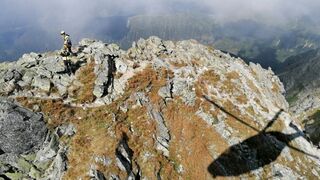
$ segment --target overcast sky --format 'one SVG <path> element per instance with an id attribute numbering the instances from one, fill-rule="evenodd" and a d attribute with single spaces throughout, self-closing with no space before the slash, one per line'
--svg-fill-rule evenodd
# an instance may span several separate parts
<path id="1" fill-rule="evenodd" d="M 71 31 L 77 31 L 94 18 L 115 15 L 123 15 L 159 13 L 165 13 L 177 11 L 202 12 L 212 14 L 218 19 L 226 21 L 251 18 L 278 22 L 296 18 L 302 16 L 310 16 L 316 19 L 320 8 L 320 0 L 222 0 L 134 0 L 0 0 L 0 29 L 12 28 L 9 25 L 20 24 L 40 24 L 42 28 L 52 32 L 64 28 Z"/>
<path id="2" fill-rule="evenodd" d="M 307 16 L 319 22 L 320 0 L 0 0 L 0 36 L 4 36 L 4 32 L 8 32 L 29 29 L 33 29 L 32 32 L 27 33 L 23 36 L 16 36 L 20 39 L 13 38 L 8 41 L 13 43 L 12 47 L 16 44 L 22 47 L 27 45 L 30 38 L 34 39 L 38 32 L 50 37 L 47 41 L 56 38 L 56 34 L 63 30 L 70 33 L 73 39 L 77 41 L 90 33 L 90 29 L 86 26 L 98 18 L 112 16 L 128 16 L 140 14 L 165 14 L 179 12 L 183 12 L 202 13 L 212 15 L 216 21 L 224 22 L 235 21 L 243 19 L 254 19 L 262 22 L 278 24 L 283 24 L 293 20 L 297 20 L 300 16 Z M 0 37 L 0 43 L 5 37 Z M 107 26 L 107 21 L 103 26 Z M 37 41 L 41 41 L 40 37 Z M 48 47 L 50 46 L 48 41 Z"/>

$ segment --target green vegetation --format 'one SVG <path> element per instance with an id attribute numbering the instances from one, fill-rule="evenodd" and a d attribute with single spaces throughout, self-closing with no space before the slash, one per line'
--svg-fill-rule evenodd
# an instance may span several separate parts
<path id="1" fill-rule="evenodd" d="M 318 121 L 319 126 L 320 124 L 320 110 L 318 110 L 318 111 L 314 113 L 311 117 L 311 119 L 314 119 L 317 123 Z"/>

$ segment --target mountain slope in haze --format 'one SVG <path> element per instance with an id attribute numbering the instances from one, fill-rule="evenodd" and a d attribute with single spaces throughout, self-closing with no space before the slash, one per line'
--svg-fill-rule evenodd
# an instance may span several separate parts
<path id="1" fill-rule="evenodd" d="M 151 35 L 155 35 L 165 39 L 183 40 L 184 39 L 195 39 L 205 44 L 213 46 L 224 51 L 229 52 L 243 58 L 248 62 L 250 61 L 258 63 L 266 68 L 270 66 L 273 70 L 278 70 L 284 60 L 291 56 L 299 54 L 315 48 L 319 47 L 320 41 L 319 27 L 314 22 L 304 16 L 296 22 L 291 22 L 285 25 L 268 24 L 252 20 L 241 20 L 222 23 L 215 20 L 214 16 L 203 15 L 199 14 L 170 14 L 168 15 L 141 15 L 128 18 L 128 32 L 125 37 L 121 40 L 121 44 L 125 46 L 130 46 L 132 41 L 136 41 L 141 37 L 148 37 Z"/>
<path id="2" fill-rule="evenodd" d="M 290 108 L 292 112 L 300 121 L 304 123 L 307 131 L 314 143 L 318 145 L 320 136 L 319 132 L 320 124 L 319 126 L 320 118 L 319 120 L 320 100 L 320 74 L 319 70 L 320 66 L 320 50 L 319 49 L 315 50 L 311 50 L 307 52 L 294 56 L 290 57 L 287 61 L 284 62 L 283 67 L 284 67 L 283 72 L 280 72 L 279 76 L 285 87 L 287 92 L 286 97 L 290 104 Z"/>
<path id="3" fill-rule="evenodd" d="M 72 39 L 76 41 L 80 37 L 90 37 L 103 40 L 103 41 L 117 43 L 124 49 L 131 47 L 133 41 L 137 41 L 140 37 L 147 38 L 150 36 L 155 35 L 168 40 L 178 40 L 195 39 L 202 43 L 206 44 L 241 57 L 247 61 L 255 62 L 260 64 L 265 68 L 271 67 L 275 71 L 281 70 L 280 62 L 282 62 L 289 57 L 305 52 L 309 50 L 318 48 L 320 43 L 320 29 L 318 24 L 311 19 L 306 17 L 302 17 L 283 25 L 272 22 L 261 22 L 249 19 L 244 20 L 220 22 L 214 16 L 197 13 L 171 13 L 163 15 L 143 15 L 98 17 L 89 22 L 86 26 L 74 32 L 70 31 Z M 43 30 L 39 31 L 42 27 L 36 24 L 32 24 L 33 29 L 23 23 L 11 26 L 7 31 L 0 31 L 0 60 L 11 60 L 16 59 L 25 52 L 34 51 L 40 52 L 57 49 L 59 46 L 58 32 L 47 31 Z M 35 36 L 39 39 L 37 41 L 29 39 Z"/>
<path id="4" fill-rule="evenodd" d="M 283 95 L 284 89 L 278 77 L 270 70 L 265 70 L 259 65 L 251 63 L 247 65 L 244 61 L 192 40 L 175 42 L 162 40 L 156 37 L 151 37 L 146 40 L 141 39 L 125 52 L 116 45 L 87 39 L 82 40 L 76 50 L 77 54 L 70 58 L 74 74 L 68 74 L 57 51 L 40 54 L 26 54 L 17 61 L 0 65 L 0 91 L 3 96 L 14 100 L 21 105 L 8 104 L 8 100 L 2 100 L 0 104 L 0 119 L 5 116 L 15 117 L 22 121 L 36 115 L 30 111 L 42 112 L 44 121 L 49 131 L 43 143 L 37 143 L 26 151 L 10 154 L 5 148 L 10 142 L 0 143 L 0 177 L 13 177 L 43 179 L 126 179 L 209 179 L 217 177 L 224 178 L 234 177 L 239 178 L 261 178 L 318 179 L 320 171 L 319 151 L 306 140 L 300 127 L 288 112 L 288 104 Z M 9 127 L 5 132 L 13 135 L 24 130 L 11 132 Z M 0 121 L 13 127 L 5 118 Z M 18 109 L 9 107 L 21 107 Z"/>

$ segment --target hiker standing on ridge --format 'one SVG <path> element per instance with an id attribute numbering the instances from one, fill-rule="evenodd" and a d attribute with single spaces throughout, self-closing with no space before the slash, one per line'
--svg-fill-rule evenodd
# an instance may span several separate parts
<path id="1" fill-rule="evenodd" d="M 61 31 L 61 33 L 60 33 L 63 38 L 64 43 L 63 46 L 63 50 L 62 54 L 63 52 L 65 56 L 69 56 L 69 55 L 73 54 L 71 49 L 72 45 L 72 43 L 69 35 L 64 32 L 66 31 Z"/>
<path id="2" fill-rule="evenodd" d="M 66 67 L 66 70 L 69 75 L 73 74 L 73 73 L 71 65 L 71 60 L 67 58 L 69 57 L 67 56 L 73 55 L 73 53 L 71 49 L 72 45 L 72 43 L 69 35 L 64 32 L 66 31 L 61 31 L 61 33 L 60 33 L 63 38 L 63 48 L 61 54 L 64 58 L 64 63 Z"/>

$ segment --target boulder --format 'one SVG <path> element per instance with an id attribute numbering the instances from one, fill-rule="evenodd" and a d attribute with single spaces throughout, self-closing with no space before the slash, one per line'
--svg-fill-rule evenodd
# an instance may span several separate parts
<path id="1" fill-rule="evenodd" d="M 8 82 L 1 82 L 0 85 L 0 94 L 3 95 L 8 95 L 13 92 L 16 88 L 18 86 L 13 82 L 15 81 L 10 81 Z"/>
<path id="2" fill-rule="evenodd" d="M 94 95 L 99 98 L 100 98 L 104 95 L 106 87 L 105 89 L 105 86 L 101 85 L 97 85 L 94 87 L 93 94 Z"/>
<path id="3" fill-rule="evenodd" d="M 13 80 L 16 82 L 22 78 L 22 76 L 20 72 L 14 69 L 12 70 L 7 71 L 7 72 L 4 76 L 4 78 L 3 76 L 5 82 Z"/>
<path id="4" fill-rule="evenodd" d="M 29 110 L 19 106 L 9 100 L 5 99 L 0 99 L 0 149 L 5 153 L 9 153 L 20 154 L 28 152 L 33 151 L 41 146 L 45 139 L 47 133 L 47 129 L 42 115 L 38 113 L 35 113 Z"/>
<path id="5" fill-rule="evenodd" d="M 36 87 L 46 92 L 49 92 L 51 87 L 51 83 L 49 79 L 40 77 L 41 76 L 38 76 L 34 78 L 32 85 L 34 87 Z"/>
<path id="6" fill-rule="evenodd" d="M 56 56 L 58 57 L 53 56 L 55 57 L 49 57 L 43 60 L 44 64 L 44 66 L 45 68 L 53 73 L 55 73 L 64 72 L 65 70 L 65 65 L 64 65 L 62 57 Z"/>
<path id="7" fill-rule="evenodd" d="M 36 66 L 38 63 L 38 61 L 41 56 L 40 54 L 34 53 L 33 52 L 29 54 L 24 54 L 17 62 L 18 65 L 23 67 L 30 68 Z"/>
<path id="8" fill-rule="evenodd" d="M 33 71 L 29 71 L 31 70 L 27 71 L 26 71 L 23 76 L 22 79 L 24 82 L 30 84 L 31 83 L 33 78 L 34 78 L 35 75 L 36 77 L 36 73 Z"/>

